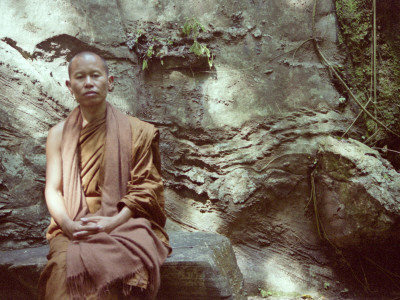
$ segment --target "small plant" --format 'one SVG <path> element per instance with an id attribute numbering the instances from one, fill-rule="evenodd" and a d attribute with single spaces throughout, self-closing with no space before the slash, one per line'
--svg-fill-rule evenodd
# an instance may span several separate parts
<path id="1" fill-rule="evenodd" d="M 139 39 L 143 33 L 144 32 L 140 29 L 138 30 L 137 31 L 136 36 L 135 43 L 138 43 Z"/>
<path id="2" fill-rule="evenodd" d="M 192 35 L 193 39 L 196 40 L 200 32 L 201 31 L 205 32 L 206 31 L 203 25 L 196 19 L 192 18 L 193 19 L 186 18 L 186 22 L 184 24 L 182 28 L 182 31 L 184 35 L 188 36 Z"/>
<path id="3" fill-rule="evenodd" d="M 199 42 L 198 39 L 199 34 L 206 31 L 205 27 L 200 22 L 193 18 L 191 19 L 187 18 L 181 29 L 181 38 L 184 37 L 183 41 L 177 41 L 169 37 L 165 37 L 153 30 L 151 32 L 145 32 L 139 29 L 127 43 L 128 48 L 135 52 L 142 63 L 142 70 L 147 70 L 153 62 L 160 61 L 161 65 L 164 66 L 164 58 L 168 56 L 172 53 L 170 56 L 177 56 L 177 53 L 181 53 L 178 59 L 182 58 L 187 59 L 193 58 L 193 56 L 188 54 L 188 52 L 200 57 L 190 61 L 203 67 L 205 63 L 205 58 L 207 58 L 207 62 L 210 69 L 212 68 L 214 56 L 206 45 Z M 193 43 L 188 45 L 192 39 Z M 180 46 L 185 43 L 184 47 Z"/>
<path id="4" fill-rule="evenodd" d="M 190 47 L 189 51 L 193 53 L 198 56 L 206 56 L 210 69 L 212 69 L 214 56 L 205 44 L 202 44 L 197 41 L 197 38 L 201 31 L 205 32 L 206 31 L 204 27 L 197 19 L 193 18 L 191 19 L 187 18 L 182 28 L 182 33 L 187 36 L 192 37 L 194 41 L 192 46 Z"/>
<path id="5" fill-rule="evenodd" d="M 153 47 L 151 44 L 148 49 L 146 53 L 147 58 L 143 59 L 142 68 L 142 70 L 144 70 L 148 68 L 148 59 L 150 60 L 152 57 L 154 53 L 153 51 Z M 154 37 L 153 40 L 154 42 Z"/>
<path id="6" fill-rule="evenodd" d="M 147 59 L 143 59 L 142 66 L 142 70 L 148 69 L 148 60 Z"/>
<path id="7" fill-rule="evenodd" d="M 212 68 L 213 64 L 213 56 L 210 51 L 207 47 L 206 45 L 198 43 L 197 41 L 196 42 L 195 40 L 193 44 L 189 50 L 191 52 L 198 56 L 206 55 L 210 69 Z"/>
<path id="8" fill-rule="evenodd" d="M 272 296 L 272 292 L 264 290 L 264 289 L 259 288 L 260 293 L 261 297 L 266 298 Z"/>

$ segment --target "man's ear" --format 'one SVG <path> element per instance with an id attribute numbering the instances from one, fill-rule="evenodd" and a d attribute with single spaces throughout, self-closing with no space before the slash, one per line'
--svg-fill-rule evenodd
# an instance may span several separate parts
<path id="1" fill-rule="evenodd" d="M 73 92 L 71 86 L 71 82 L 68 80 L 67 79 L 65 83 L 67 87 L 73 96 Z"/>
<path id="2" fill-rule="evenodd" d="M 108 90 L 110 93 L 113 89 L 114 85 L 113 86 L 114 80 L 114 76 L 109 76 L 108 79 Z"/>

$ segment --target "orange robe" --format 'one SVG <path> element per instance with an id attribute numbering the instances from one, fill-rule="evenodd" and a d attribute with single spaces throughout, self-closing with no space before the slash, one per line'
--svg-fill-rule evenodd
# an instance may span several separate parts
<path id="1" fill-rule="evenodd" d="M 169 248 L 167 235 L 161 225 L 163 216 L 159 213 L 164 211 L 163 187 L 160 175 L 160 162 L 158 146 L 158 131 L 154 129 L 154 136 L 147 150 L 143 153 L 145 145 L 140 143 L 144 130 L 140 129 L 145 123 L 135 118 L 130 117 L 132 132 L 132 152 L 133 168 L 131 172 L 131 179 L 128 183 L 126 195 L 116 204 L 120 210 L 125 205 L 133 211 L 135 217 L 144 217 L 150 221 L 154 232 L 159 239 Z M 88 209 L 90 213 L 96 213 L 101 207 L 101 189 L 103 178 L 103 172 L 106 135 L 106 119 L 102 118 L 87 124 L 80 132 L 78 147 L 79 164 L 82 187 L 85 196 Z M 48 257 L 48 263 L 40 278 L 39 285 L 39 299 L 70 299 L 66 282 L 66 251 L 70 241 L 62 232 L 61 228 L 52 220 L 47 233 L 50 244 L 50 251 Z M 134 286 L 133 293 L 137 293 L 148 286 L 149 275 L 146 269 L 141 269 L 130 278 L 126 278 L 124 282 L 129 285 Z M 151 172 L 153 180 L 150 187 L 135 184 L 142 176 L 144 172 Z M 122 295 L 118 283 L 110 287 L 110 293 L 107 299 L 119 299 Z M 156 203 L 150 203 L 149 193 L 157 193 L 160 200 Z M 96 295 L 91 295 L 86 299 L 96 299 Z"/>

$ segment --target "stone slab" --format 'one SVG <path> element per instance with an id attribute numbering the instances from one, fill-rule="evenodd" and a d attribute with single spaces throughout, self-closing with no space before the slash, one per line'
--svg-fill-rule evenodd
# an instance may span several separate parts
<path id="1" fill-rule="evenodd" d="M 201 232 L 192 233 L 188 232 L 170 232 L 170 239 L 173 252 L 167 259 L 161 270 L 162 283 L 157 300 L 172 299 L 246 299 L 243 287 L 243 277 L 237 265 L 235 256 L 229 240 L 225 237 L 217 234 Z M 37 282 L 41 271 L 47 262 L 48 245 L 42 247 L 0 252 L 0 299 L 35 299 Z"/>

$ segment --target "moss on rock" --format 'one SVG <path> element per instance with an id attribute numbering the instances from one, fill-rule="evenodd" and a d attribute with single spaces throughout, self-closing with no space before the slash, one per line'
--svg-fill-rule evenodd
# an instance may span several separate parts
<path id="1" fill-rule="evenodd" d="M 400 86 L 400 17 L 397 13 L 400 9 L 400 3 L 396 0 L 377 1 L 377 82 L 377 117 L 385 123 L 390 129 L 400 134 L 400 100 L 399 96 Z M 335 2 L 340 33 L 339 41 L 347 54 L 344 71 L 346 80 L 362 101 L 366 103 L 371 96 L 372 56 L 372 49 L 373 35 L 372 31 L 373 17 L 373 5 L 372 0 L 336 0 Z M 369 136 L 374 133 L 375 129 L 374 123 L 364 119 L 363 124 L 365 129 L 364 136 Z M 380 135 L 373 141 L 385 145 L 389 140 L 387 135 Z M 372 111 L 374 106 L 371 104 L 367 107 Z"/>

